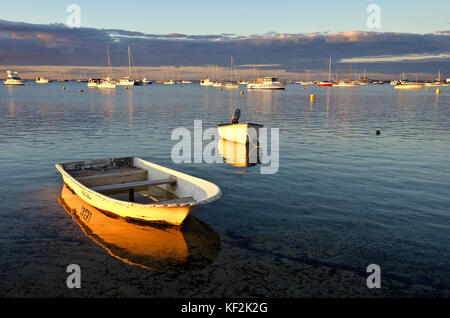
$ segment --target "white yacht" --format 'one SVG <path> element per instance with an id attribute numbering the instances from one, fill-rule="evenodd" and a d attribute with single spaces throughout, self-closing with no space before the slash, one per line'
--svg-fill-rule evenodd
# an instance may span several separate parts
<path id="1" fill-rule="evenodd" d="M 101 79 L 100 83 L 98 84 L 97 88 L 102 89 L 115 89 L 117 84 L 112 78 L 112 66 L 109 51 L 109 44 L 107 47 L 107 61 L 108 59 L 107 72 L 108 73 L 107 77 Z"/>
<path id="2" fill-rule="evenodd" d="M 224 87 L 227 89 L 235 89 L 239 88 L 239 80 L 236 72 L 234 69 L 234 65 L 233 58 L 231 55 L 230 64 L 230 82 L 224 84 Z M 233 80 L 233 71 L 235 76 L 236 81 L 234 83 Z"/>
<path id="3" fill-rule="evenodd" d="M 333 83 L 333 87 L 355 87 L 359 85 L 354 81 L 346 80 L 340 80 L 338 83 L 334 84 Z"/>
<path id="4" fill-rule="evenodd" d="M 20 78 L 17 72 L 12 72 L 9 70 L 7 70 L 7 77 L 4 81 L 4 85 L 24 85 L 25 81 Z"/>
<path id="5" fill-rule="evenodd" d="M 109 76 L 101 80 L 100 84 L 98 84 L 97 88 L 102 89 L 115 89 L 117 84 L 115 83 L 117 82 L 113 81 Z"/>
<path id="6" fill-rule="evenodd" d="M 213 82 L 208 78 L 206 79 L 204 79 L 200 81 L 200 85 L 203 86 L 212 86 L 213 84 Z"/>
<path id="7" fill-rule="evenodd" d="M 88 80 L 88 82 L 87 86 L 90 88 L 97 88 L 101 81 L 101 79 L 96 78 L 92 78 Z"/>
<path id="8" fill-rule="evenodd" d="M 258 78 L 256 82 L 257 83 L 251 83 L 247 84 L 247 89 L 253 89 L 272 90 L 284 90 L 285 88 L 285 84 L 284 84 L 279 81 L 277 77 L 265 77 L 263 78 Z"/>
<path id="9" fill-rule="evenodd" d="M 35 83 L 42 84 L 47 84 L 49 83 L 49 79 L 44 78 L 40 77 L 37 77 L 35 81 L 37 82 Z"/>
<path id="10" fill-rule="evenodd" d="M 131 68 L 132 60 L 131 49 L 129 45 L 128 47 L 128 62 L 129 66 L 128 67 L 129 69 L 128 76 L 126 76 L 119 80 L 120 81 L 115 84 L 122 86 L 134 86 L 135 84 L 135 80 L 132 79 L 132 75 Z M 134 67 L 134 63 L 133 61 L 133 65 Z"/>
<path id="11" fill-rule="evenodd" d="M 171 79 L 170 81 L 164 81 L 163 84 L 166 85 L 173 85 L 177 83 L 175 81 Z"/>
<path id="12" fill-rule="evenodd" d="M 400 81 L 398 80 L 392 80 L 390 83 L 390 85 L 394 85 L 393 86 L 401 84 L 400 83 Z"/>
<path id="13" fill-rule="evenodd" d="M 401 81 L 401 83 L 399 84 L 394 86 L 395 89 L 406 90 L 413 90 L 422 89 L 424 85 L 423 83 Z"/>
<path id="14" fill-rule="evenodd" d="M 119 80 L 120 81 L 116 84 L 118 85 L 123 86 L 133 86 L 135 85 L 135 81 L 131 79 L 131 77 L 130 76 L 126 76 Z"/>
<path id="15" fill-rule="evenodd" d="M 145 77 L 141 80 L 136 80 L 134 85 L 137 86 L 143 86 L 152 85 L 150 84 L 154 83 L 147 78 Z"/>

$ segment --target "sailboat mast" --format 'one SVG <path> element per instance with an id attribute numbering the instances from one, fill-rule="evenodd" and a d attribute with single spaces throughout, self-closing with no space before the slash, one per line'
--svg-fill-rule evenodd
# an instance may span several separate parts
<path id="1" fill-rule="evenodd" d="M 234 82 L 232 80 L 233 61 L 233 57 L 231 55 L 230 64 L 230 83 Z"/>
<path id="2" fill-rule="evenodd" d="M 129 76 L 131 79 L 131 53 L 130 46 L 128 46 L 128 54 L 129 70 Z"/>
<path id="3" fill-rule="evenodd" d="M 332 59 L 330 56 L 329 63 L 329 73 L 328 80 L 330 83 L 331 77 L 331 63 Z"/>
<path id="4" fill-rule="evenodd" d="M 109 73 L 106 75 L 112 78 L 112 68 L 110 56 L 109 49 L 109 44 L 107 47 L 107 57 L 108 63 L 107 72 Z"/>

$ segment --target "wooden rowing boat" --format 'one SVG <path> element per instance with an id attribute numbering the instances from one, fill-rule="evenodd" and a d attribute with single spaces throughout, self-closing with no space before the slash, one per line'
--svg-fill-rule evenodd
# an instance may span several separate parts
<path id="1" fill-rule="evenodd" d="M 213 202 L 221 196 L 221 189 L 213 183 L 134 157 L 119 158 L 61 163 L 55 165 L 57 169 L 62 175 L 64 183 L 77 195 L 84 201 L 101 211 L 123 217 L 137 220 L 181 226 L 184 221 L 197 206 Z"/>
<path id="2" fill-rule="evenodd" d="M 105 249 L 112 256 L 128 264 L 138 266 L 142 268 L 166 272 L 180 272 L 190 270 L 200 270 L 213 262 L 220 252 L 220 237 L 207 225 L 192 216 L 186 221 L 182 229 L 176 227 L 156 226 L 139 222 L 131 222 L 122 218 L 111 217 L 85 202 L 64 185 L 58 199 L 61 205 L 80 227 L 86 236 Z"/>

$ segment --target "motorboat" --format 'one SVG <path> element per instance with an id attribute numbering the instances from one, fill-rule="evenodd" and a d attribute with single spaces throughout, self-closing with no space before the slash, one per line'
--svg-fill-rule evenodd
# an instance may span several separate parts
<path id="1" fill-rule="evenodd" d="M 247 89 L 271 90 L 284 90 L 286 85 L 280 82 L 278 78 L 279 77 L 266 77 L 262 78 L 258 78 L 256 82 L 254 83 L 247 84 Z"/>
<path id="2" fill-rule="evenodd" d="M 135 81 L 130 78 L 132 77 L 128 76 L 126 76 L 122 78 L 117 83 L 117 85 L 122 86 L 133 86 L 135 85 Z"/>
<path id="3" fill-rule="evenodd" d="M 208 78 L 206 79 L 202 79 L 200 82 L 200 86 L 213 86 L 213 82 Z"/>
<path id="4" fill-rule="evenodd" d="M 21 79 L 18 73 L 19 72 L 13 72 L 9 70 L 7 70 L 7 78 L 3 81 L 4 85 L 12 85 L 17 86 L 26 84 L 25 83 L 25 81 Z"/>
<path id="5" fill-rule="evenodd" d="M 402 90 L 415 90 L 422 89 L 424 85 L 425 84 L 419 83 L 413 83 L 401 82 L 403 83 L 394 86 L 395 89 Z"/>
<path id="6" fill-rule="evenodd" d="M 101 79 L 97 78 L 91 78 L 93 79 L 89 79 L 88 82 L 87 86 L 90 88 L 97 88 L 101 81 Z"/>
<path id="7" fill-rule="evenodd" d="M 49 83 L 49 79 L 44 78 L 40 77 L 37 77 L 35 81 L 36 83 L 41 84 L 47 84 Z"/>

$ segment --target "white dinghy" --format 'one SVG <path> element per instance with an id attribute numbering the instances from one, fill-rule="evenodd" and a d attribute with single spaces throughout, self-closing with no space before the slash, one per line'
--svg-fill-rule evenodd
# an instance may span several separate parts
<path id="1" fill-rule="evenodd" d="M 184 221 L 195 207 L 215 201 L 221 196 L 221 189 L 213 183 L 134 157 L 119 158 L 72 162 L 56 164 L 57 170 L 61 173 L 65 185 L 86 202 L 101 211 L 123 217 L 137 220 L 181 226 Z"/>
<path id="2" fill-rule="evenodd" d="M 258 141 L 259 133 L 259 129 L 265 126 L 252 123 L 239 123 L 240 114 L 240 110 L 236 109 L 232 117 L 232 123 L 228 124 L 222 124 L 218 125 L 218 131 L 220 138 L 230 141 L 239 143 L 244 144 L 251 143 L 257 145 Z"/>

